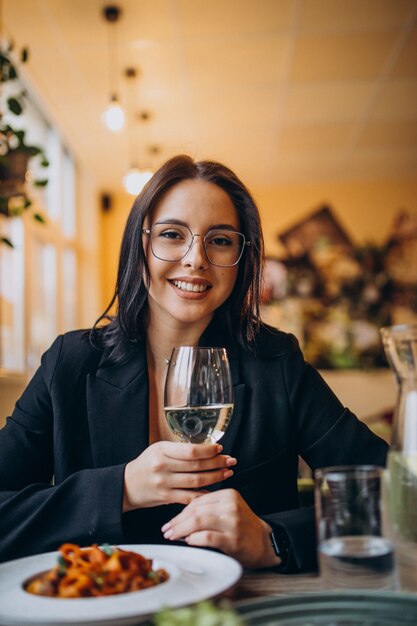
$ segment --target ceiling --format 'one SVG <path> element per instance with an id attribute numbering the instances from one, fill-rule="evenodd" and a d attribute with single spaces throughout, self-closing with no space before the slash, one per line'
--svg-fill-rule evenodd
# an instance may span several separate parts
<path id="1" fill-rule="evenodd" d="M 49 118 L 57 124 L 69 146 L 94 178 L 100 189 L 117 192 L 129 164 L 129 151 L 138 147 L 140 165 L 151 159 L 153 167 L 175 153 L 186 152 L 197 158 L 212 158 L 227 163 L 252 187 L 346 179 L 417 178 L 417 0 L 115 0 L 124 13 L 115 27 L 117 40 L 116 77 L 120 97 L 136 121 L 130 124 L 130 147 L 127 129 L 116 135 L 105 129 L 100 116 L 109 101 L 108 26 L 102 16 L 104 0 L 2 0 L 5 27 L 19 45 L 30 46 L 31 62 L 23 68 L 23 75 L 35 91 Z M 140 76 L 130 82 L 123 76 L 126 67 L 137 67 Z M 152 112 L 149 122 L 139 122 L 136 115 L 143 110 Z M 159 146 L 160 154 L 149 157 L 149 146 Z"/>

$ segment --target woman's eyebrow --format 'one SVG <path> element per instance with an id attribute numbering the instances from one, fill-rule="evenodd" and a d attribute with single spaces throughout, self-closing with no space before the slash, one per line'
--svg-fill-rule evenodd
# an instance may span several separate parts
<path id="1" fill-rule="evenodd" d="M 190 228 L 187 222 L 174 218 L 164 218 L 157 221 L 153 225 L 173 224 L 174 225 L 184 226 Z M 215 225 L 210 225 L 207 231 L 212 230 L 227 230 L 237 232 L 237 228 L 229 224 L 213 224 Z"/>

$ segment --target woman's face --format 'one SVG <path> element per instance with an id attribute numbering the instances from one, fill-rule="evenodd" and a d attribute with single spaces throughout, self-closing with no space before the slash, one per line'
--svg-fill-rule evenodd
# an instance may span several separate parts
<path id="1" fill-rule="evenodd" d="M 154 316 L 169 323 L 175 321 L 186 324 L 199 323 L 207 325 L 212 317 L 215 310 L 223 304 L 231 294 L 235 284 L 239 266 L 221 267 L 210 264 L 206 256 L 203 245 L 203 237 L 195 237 L 193 245 L 184 258 L 179 261 L 169 262 L 156 258 L 151 251 L 150 236 L 143 234 L 143 244 L 150 275 L 150 285 L 148 297 L 150 320 Z M 199 180 L 186 180 L 177 184 L 166 193 L 151 215 L 145 219 L 144 228 L 163 223 L 179 223 L 187 226 L 193 234 L 205 235 L 211 229 L 220 227 L 240 231 L 240 225 L 236 209 L 226 192 L 214 184 Z"/>

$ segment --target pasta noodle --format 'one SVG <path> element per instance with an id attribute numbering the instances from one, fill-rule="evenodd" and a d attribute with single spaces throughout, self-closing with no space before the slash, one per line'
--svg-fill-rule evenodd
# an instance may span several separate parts
<path id="1" fill-rule="evenodd" d="M 154 586 L 166 581 L 170 577 L 164 569 L 152 570 L 152 561 L 137 553 L 106 545 L 101 546 L 95 544 L 87 548 L 82 548 L 75 544 L 66 543 L 61 546 L 57 564 L 54 568 L 31 579 L 24 588 L 30 593 L 38 595 L 63 598 L 76 598 L 100 596 L 106 596 L 140 590 Z"/>

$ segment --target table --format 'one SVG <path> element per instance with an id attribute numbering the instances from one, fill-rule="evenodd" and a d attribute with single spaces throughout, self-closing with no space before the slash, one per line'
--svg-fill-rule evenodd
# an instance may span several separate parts
<path id="1" fill-rule="evenodd" d="M 296 593 L 319 591 L 322 590 L 321 580 L 317 574 L 302 574 L 286 575 L 268 571 L 245 570 L 242 577 L 234 587 L 223 595 L 233 601 L 247 600 L 258 597 Z"/>
<path id="2" fill-rule="evenodd" d="M 363 590 L 345 591 L 336 595 L 323 589 L 321 578 L 316 574 L 303 574 L 287 575 L 261 571 L 245 570 L 239 582 L 223 596 L 232 602 L 250 624 L 270 624 L 281 623 L 279 616 L 287 618 L 291 616 L 297 624 L 310 623 L 312 617 L 318 618 L 317 623 L 329 623 L 329 615 L 333 623 L 338 623 L 341 615 L 343 624 L 347 612 L 357 618 L 360 614 L 360 619 L 354 623 L 373 624 L 382 623 L 393 626 L 415 626 L 417 622 L 417 593 L 402 594 L 397 592 L 383 592 L 373 598 L 374 592 L 367 593 Z M 307 593 L 302 599 L 290 596 Z"/>

